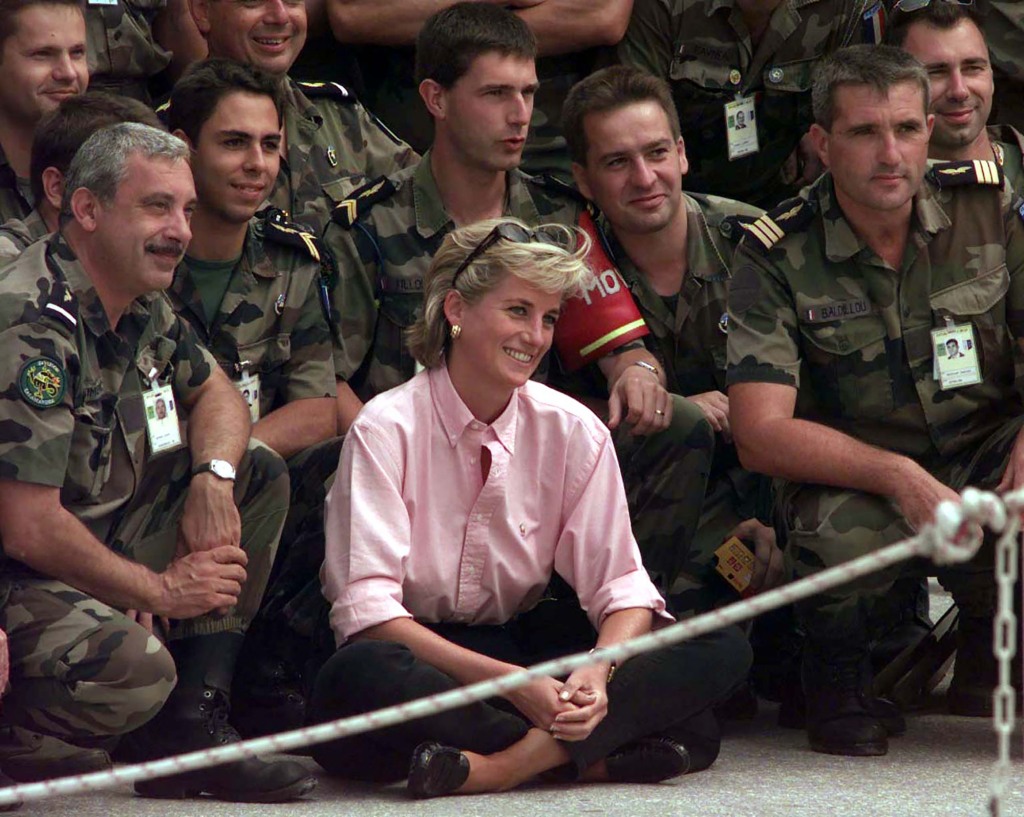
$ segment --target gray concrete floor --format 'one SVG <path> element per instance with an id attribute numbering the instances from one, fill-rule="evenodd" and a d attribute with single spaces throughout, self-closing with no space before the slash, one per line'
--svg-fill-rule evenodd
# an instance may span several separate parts
<path id="1" fill-rule="evenodd" d="M 845 758 L 817 754 L 809 749 L 804 732 L 780 729 L 776 724 L 777 706 L 763 702 L 754 720 L 728 724 L 720 758 L 710 770 L 657 785 L 616 785 L 528 786 L 509 793 L 419 801 L 407 800 L 403 786 L 381 788 L 352 785 L 321 776 L 317 790 L 300 802 L 273 806 L 222 803 L 210 800 L 164 801 L 137 798 L 128 785 L 100 793 L 61 797 L 27 804 L 16 814 L 32 817 L 227 817 L 241 814 L 262 817 L 382 817 L 389 814 L 422 817 L 476 817 L 610 815 L 629 817 L 961 817 L 987 816 L 992 764 L 996 756 L 996 741 L 990 720 L 947 716 L 941 690 L 919 711 L 908 714 L 908 734 L 892 740 L 888 756 L 877 758 Z M 1013 774 L 1010 794 L 1004 802 L 1002 817 L 1024 817 L 1024 767 L 1020 718 L 1013 741 Z M 932 614 L 936 620 L 950 603 L 949 597 L 932 582 Z M 311 759 L 299 758 L 313 770 L 320 769 Z"/>
<path id="2" fill-rule="evenodd" d="M 415 802 L 406 799 L 403 787 L 374 788 L 343 784 L 322 776 L 318 788 L 302 802 L 273 806 L 228 804 L 209 800 L 174 802 L 142 799 L 125 786 L 102 793 L 57 798 L 25 805 L 19 813 L 27 817 L 176 817 L 246 815 L 297 817 L 411 815 L 418 817 L 506 817 L 510 815 L 633 815 L 637 817 L 743 817 L 889 817 L 981 817 L 987 814 L 990 769 L 995 755 L 995 739 L 988 721 L 951 717 L 936 711 L 910 715 L 908 735 L 893 740 L 887 757 L 856 759 L 820 755 L 809 750 L 803 733 L 776 728 L 774 705 L 764 705 L 754 721 L 731 725 L 718 762 L 708 771 L 658 785 L 531 786 L 510 793 Z M 1004 806 L 1004 817 L 1024 816 L 1024 762 L 1021 758 L 1021 736 L 1019 727 L 1014 739 L 1013 791 Z M 934 710 L 941 709 L 941 699 L 936 699 Z"/>

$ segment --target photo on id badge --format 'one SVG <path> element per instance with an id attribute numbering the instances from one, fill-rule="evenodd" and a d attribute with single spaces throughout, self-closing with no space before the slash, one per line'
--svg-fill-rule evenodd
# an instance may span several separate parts
<path id="1" fill-rule="evenodd" d="M 973 328 L 969 323 L 965 325 L 952 325 L 932 331 L 934 366 L 935 373 L 942 389 L 951 389 L 981 383 L 981 374 Z"/>
<path id="2" fill-rule="evenodd" d="M 756 153 L 759 149 L 755 116 L 755 102 L 753 97 L 741 97 L 725 104 L 725 116 L 727 137 L 728 157 L 732 160 Z"/>
<path id="3" fill-rule="evenodd" d="M 156 454 L 176 448 L 182 444 L 176 404 L 172 387 L 168 386 L 150 388 L 143 393 L 148 434 L 152 453 Z"/>

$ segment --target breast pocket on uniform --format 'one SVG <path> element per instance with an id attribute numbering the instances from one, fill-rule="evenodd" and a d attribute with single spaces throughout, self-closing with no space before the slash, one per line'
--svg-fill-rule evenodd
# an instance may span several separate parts
<path id="1" fill-rule="evenodd" d="M 1010 285 L 1008 267 L 1002 264 L 969 280 L 963 281 L 932 294 L 930 299 L 934 327 L 941 328 L 952 325 L 973 327 L 979 362 L 984 380 L 1012 378 L 1012 340 L 1006 321 L 1005 297 Z"/>
<path id="2" fill-rule="evenodd" d="M 74 421 L 66 478 L 62 491 L 62 501 L 81 505 L 99 503 L 102 491 L 110 477 L 111 467 L 112 438 L 116 423 L 117 398 L 106 393 L 96 384 L 86 384 L 84 401 L 73 409 Z"/>
<path id="3" fill-rule="evenodd" d="M 850 419 L 882 417 L 894 410 L 893 382 L 890 367 L 886 327 L 880 314 L 868 314 L 825 322 L 800 323 L 804 360 L 817 403 L 831 415 Z"/>

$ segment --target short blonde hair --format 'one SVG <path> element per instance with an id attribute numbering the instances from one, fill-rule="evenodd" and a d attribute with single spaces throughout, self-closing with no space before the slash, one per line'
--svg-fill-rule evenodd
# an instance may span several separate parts
<path id="1" fill-rule="evenodd" d="M 583 291 L 592 275 L 585 261 L 591 245 L 590 237 L 578 229 L 557 224 L 547 224 L 531 229 L 517 219 L 507 217 L 482 221 L 455 230 L 446 236 L 424 278 L 424 305 L 422 315 L 407 332 L 407 342 L 413 357 L 427 369 L 439 366 L 450 342 L 450 325 L 444 313 L 444 300 L 453 287 L 468 304 L 475 303 L 499 285 L 506 275 L 512 274 L 544 292 L 560 294 L 563 300 Z M 499 239 L 458 274 L 458 279 L 452 287 L 456 273 L 469 255 L 500 225 L 505 223 L 513 224 L 529 232 L 540 232 L 559 244 L 540 241 L 521 242 Z"/>

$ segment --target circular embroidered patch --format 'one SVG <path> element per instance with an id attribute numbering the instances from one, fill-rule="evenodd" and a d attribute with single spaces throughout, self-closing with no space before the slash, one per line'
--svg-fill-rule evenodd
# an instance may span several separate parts
<path id="1" fill-rule="evenodd" d="M 64 396 L 66 389 L 66 374 L 62 366 L 50 358 L 44 357 L 36 357 L 28 361 L 22 366 L 18 379 L 19 391 L 26 402 L 37 408 L 49 408 L 58 404 Z"/>

